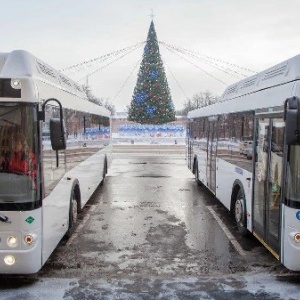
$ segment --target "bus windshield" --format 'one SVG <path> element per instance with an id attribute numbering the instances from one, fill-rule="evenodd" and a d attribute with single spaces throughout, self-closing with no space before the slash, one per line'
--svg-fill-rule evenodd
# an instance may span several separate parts
<path id="1" fill-rule="evenodd" d="M 37 129 L 36 116 L 36 111 L 35 106 L 31 104 L 9 103 L 0 103 L 0 210 L 13 210 L 15 209 L 20 210 L 20 206 L 15 204 L 22 204 L 25 209 L 32 209 L 33 204 L 37 198 L 37 162 L 36 155 L 37 144 L 36 133 Z"/>
<path id="2" fill-rule="evenodd" d="M 287 168 L 287 182 L 286 197 L 288 201 L 291 205 L 293 203 L 291 202 L 296 202 L 300 203 L 300 146 L 298 145 L 294 145 L 290 146 L 289 158 Z"/>

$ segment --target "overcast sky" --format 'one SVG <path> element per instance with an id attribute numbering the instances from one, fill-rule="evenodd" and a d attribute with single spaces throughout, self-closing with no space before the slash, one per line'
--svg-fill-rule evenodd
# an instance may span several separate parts
<path id="1" fill-rule="evenodd" d="M 226 62 L 256 71 L 261 71 L 300 53 L 300 0 L 151 0 L 27 0 L 1 1 L 0 20 L 0 52 L 9 52 L 16 49 L 27 50 L 56 69 L 60 69 L 101 56 L 146 40 L 151 20 L 151 8 L 155 14 L 154 21 L 158 40 L 213 58 L 218 65 Z M 160 51 L 164 63 L 173 101 L 176 109 L 180 109 L 184 101 L 196 93 L 208 91 L 217 96 L 221 95 L 226 86 L 240 80 L 208 65 L 199 59 L 188 62 L 160 45 Z M 105 68 L 101 69 L 101 64 L 74 74 L 65 73 L 75 80 L 83 78 L 90 72 L 101 70 L 90 76 L 88 81 L 92 91 L 98 97 L 109 98 L 118 110 L 124 110 L 130 103 L 144 47 L 141 47 Z M 244 75 L 252 75 L 244 71 Z M 83 84 L 85 80 L 78 82 Z"/>

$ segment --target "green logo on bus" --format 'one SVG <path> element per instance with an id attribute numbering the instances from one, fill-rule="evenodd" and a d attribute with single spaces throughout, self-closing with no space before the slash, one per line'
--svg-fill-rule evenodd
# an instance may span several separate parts
<path id="1" fill-rule="evenodd" d="M 30 224 L 35 220 L 33 217 L 29 216 L 25 221 Z"/>

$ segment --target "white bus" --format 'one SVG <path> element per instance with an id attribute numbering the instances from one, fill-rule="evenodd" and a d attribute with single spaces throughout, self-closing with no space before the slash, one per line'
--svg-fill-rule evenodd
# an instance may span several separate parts
<path id="1" fill-rule="evenodd" d="M 38 272 L 64 236 L 71 233 L 78 214 L 98 186 L 104 179 L 111 160 L 110 112 L 104 108 L 88 101 L 84 92 L 80 86 L 42 61 L 22 49 L 8 53 L 0 53 L 0 214 L 0 274 L 28 274 Z"/>
<path id="2" fill-rule="evenodd" d="M 189 125 L 187 143 L 187 156 L 188 166 L 195 175 L 196 183 L 205 185 L 225 207 L 234 214 L 238 229 L 244 235 L 251 233 L 286 267 L 291 270 L 300 270 L 300 54 L 264 71 L 230 86 L 226 89 L 219 102 L 210 106 L 194 110 L 188 113 Z"/>

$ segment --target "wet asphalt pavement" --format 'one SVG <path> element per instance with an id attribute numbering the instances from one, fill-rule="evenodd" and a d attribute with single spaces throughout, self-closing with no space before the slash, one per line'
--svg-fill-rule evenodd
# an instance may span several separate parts
<path id="1" fill-rule="evenodd" d="M 300 299 L 298 291 L 299 274 L 289 272 L 262 246 L 253 238 L 241 238 L 238 234 L 231 216 L 226 210 L 205 188 L 197 186 L 191 173 L 187 168 L 184 157 L 184 146 L 115 146 L 113 162 L 103 185 L 98 188 L 81 215 L 76 231 L 70 239 L 61 242 L 39 274 L 27 277 L 0 277 L 0 299 L 144 299 Z"/>

